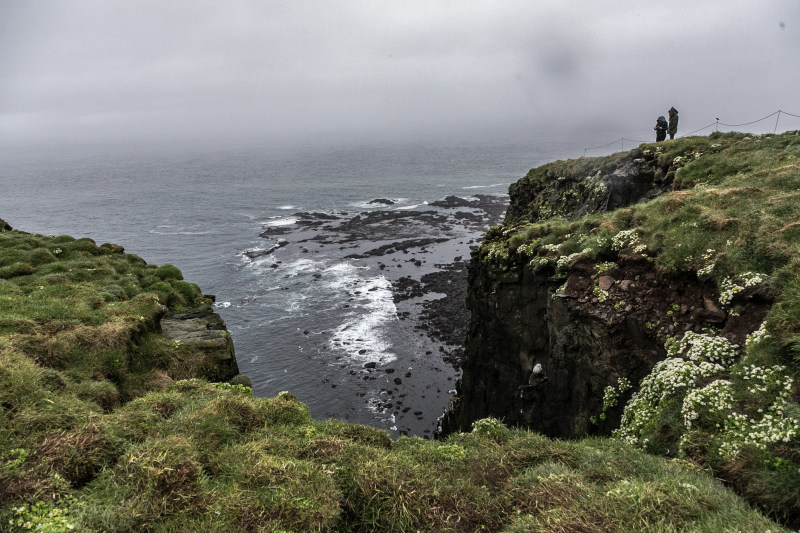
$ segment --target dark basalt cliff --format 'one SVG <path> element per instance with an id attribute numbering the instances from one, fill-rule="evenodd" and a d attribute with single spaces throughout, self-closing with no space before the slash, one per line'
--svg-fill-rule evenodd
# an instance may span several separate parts
<path id="1" fill-rule="evenodd" d="M 604 389 L 624 377 L 634 384 L 648 374 L 657 361 L 665 358 L 665 337 L 714 325 L 733 341 L 744 342 L 744 334 L 754 330 L 767 311 L 768 296 L 749 293 L 750 311 L 743 316 L 729 316 L 715 304 L 719 294 L 714 283 L 686 275 L 658 273 L 645 256 L 627 248 L 614 257 L 614 266 L 600 276 L 590 261 L 576 257 L 569 264 L 569 277 L 557 276 L 553 265 L 535 266 L 513 253 L 500 264 L 485 259 L 476 249 L 470 262 L 467 303 L 471 316 L 463 363 L 463 376 L 454 399 L 441 421 L 442 434 L 469 430 L 473 421 L 492 415 L 510 425 L 526 427 L 552 437 L 578 437 L 590 434 L 609 434 L 620 417 L 624 401 L 608 409 L 602 418 Z M 544 221 L 552 217 L 574 219 L 647 201 L 673 189 L 674 173 L 657 152 L 636 150 L 606 158 L 559 161 L 530 171 L 524 178 L 510 187 L 510 206 L 502 227 L 490 229 L 486 239 L 525 223 Z M 598 285 L 612 297 L 606 301 L 586 296 Z M 676 320 L 663 320 L 674 313 Z"/>

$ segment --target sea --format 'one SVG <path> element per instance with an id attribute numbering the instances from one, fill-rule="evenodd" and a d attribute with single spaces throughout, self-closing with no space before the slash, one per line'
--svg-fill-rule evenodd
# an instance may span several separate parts
<path id="1" fill-rule="evenodd" d="M 488 226 L 501 220 L 469 208 L 476 195 L 495 196 L 505 202 L 509 185 L 525 175 L 529 169 L 554 160 L 583 156 L 583 148 L 574 142 L 518 142 L 414 143 L 282 147 L 84 146 L 0 149 L 0 217 L 20 231 L 81 237 L 118 244 L 152 264 L 172 264 L 180 268 L 185 278 L 215 297 L 215 307 L 232 334 L 240 371 L 252 379 L 254 396 L 270 397 L 287 390 L 308 406 L 314 419 L 336 418 L 384 429 L 394 435 L 433 436 L 438 420 L 455 391 L 460 370 L 442 358 L 443 344 L 420 330 L 420 304 L 444 295 L 433 291 L 397 301 L 398 283 L 438 272 L 457 259 L 467 259 Z M 436 207 L 435 203 L 449 197 L 465 200 L 462 208 Z"/>

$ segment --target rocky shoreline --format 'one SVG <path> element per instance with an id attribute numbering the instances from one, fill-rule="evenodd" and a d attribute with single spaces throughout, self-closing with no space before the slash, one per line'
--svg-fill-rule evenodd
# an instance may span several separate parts
<path id="1" fill-rule="evenodd" d="M 507 195 L 477 195 L 464 198 L 453 196 L 411 209 L 393 208 L 390 200 L 378 198 L 369 203 L 375 210 L 352 213 L 298 212 L 291 214 L 294 224 L 267 226 L 260 234 L 267 244 L 263 248 L 243 251 L 243 255 L 251 260 L 266 261 L 265 265 L 278 277 L 293 258 L 324 256 L 353 265 L 361 271 L 382 277 L 389 282 L 397 320 L 387 325 L 392 360 L 387 361 L 382 354 L 356 346 L 361 339 L 342 343 L 339 351 L 330 347 L 331 340 L 336 341 L 336 331 L 305 326 L 301 341 L 309 344 L 302 351 L 318 353 L 311 358 L 321 366 L 320 387 L 314 392 L 315 398 L 307 400 L 315 417 L 335 416 L 372 424 L 362 413 L 375 412 L 377 427 L 389 427 L 398 434 L 432 437 L 459 378 L 469 317 L 465 303 L 467 282 L 467 259 L 489 226 L 500 222 L 507 206 Z M 345 314 L 355 310 L 368 298 L 369 289 L 354 287 L 342 310 Z M 245 361 L 241 372 L 253 376 L 255 393 L 269 395 L 270 391 L 260 392 L 258 377 Z M 352 398 L 350 412 L 334 411 L 333 402 L 345 403 L 348 396 Z M 325 270 L 312 273 L 310 283 L 325 283 Z M 325 407 L 322 411 L 316 408 L 314 401 Z M 346 357 L 341 350 L 353 352 Z"/>

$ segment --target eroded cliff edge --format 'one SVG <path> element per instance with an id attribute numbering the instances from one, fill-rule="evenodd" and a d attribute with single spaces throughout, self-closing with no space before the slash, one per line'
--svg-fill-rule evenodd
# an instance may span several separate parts
<path id="1" fill-rule="evenodd" d="M 704 154 L 687 144 L 677 156 L 674 144 L 671 153 L 649 144 L 629 152 L 606 157 L 555 162 L 532 170 L 510 188 L 510 205 L 502 226 L 490 229 L 481 248 L 473 252 L 469 268 L 467 307 L 472 310 L 463 363 L 463 378 L 442 423 L 442 432 L 468 431 L 473 421 L 489 416 L 554 437 L 578 437 L 594 434 L 608 435 L 619 423 L 624 401 L 604 405 L 605 390 L 623 379 L 636 384 L 666 357 L 665 341 L 689 331 L 700 333 L 712 328 L 732 343 L 744 346 L 747 334 L 757 329 L 772 304 L 773 297 L 765 287 L 749 288 L 735 296 L 748 309 L 743 313 L 731 313 L 719 304 L 720 291 L 711 276 L 675 269 L 656 268 L 652 252 L 634 242 L 607 243 L 587 256 L 580 243 L 573 254 L 535 238 L 514 240 L 531 223 L 568 227 L 580 224 L 601 233 L 604 225 L 617 229 L 636 225 L 636 213 L 628 207 L 662 197 L 679 204 L 681 190 L 696 185 L 691 176 L 680 171 L 687 162 L 698 159 Z M 711 165 L 703 174 L 711 179 L 724 170 Z M 549 261 L 542 258 L 549 245 L 555 254 Z"/>

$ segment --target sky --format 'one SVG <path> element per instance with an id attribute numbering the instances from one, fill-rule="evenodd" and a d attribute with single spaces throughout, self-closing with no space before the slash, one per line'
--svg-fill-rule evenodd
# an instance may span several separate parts
<path id="1" fill-rule="evenodd" d="M 620 138 L 651 141 L 655 120 L 672 106 L 680 110 L 680 135 L 716 122 L 742 124 L 781 110 L 800 116 L 800 0 L 503 0 L 317 0 L 49 0 L 0 0 L 0 146 L 119 142 L 270 142 L 281 143 L 528 139 L 573 138 L 600 143 Z M 780 130 L 800 129 L 800 119 L 784 114 L 751 126 L 772 133 L 777 118 Z"/>

